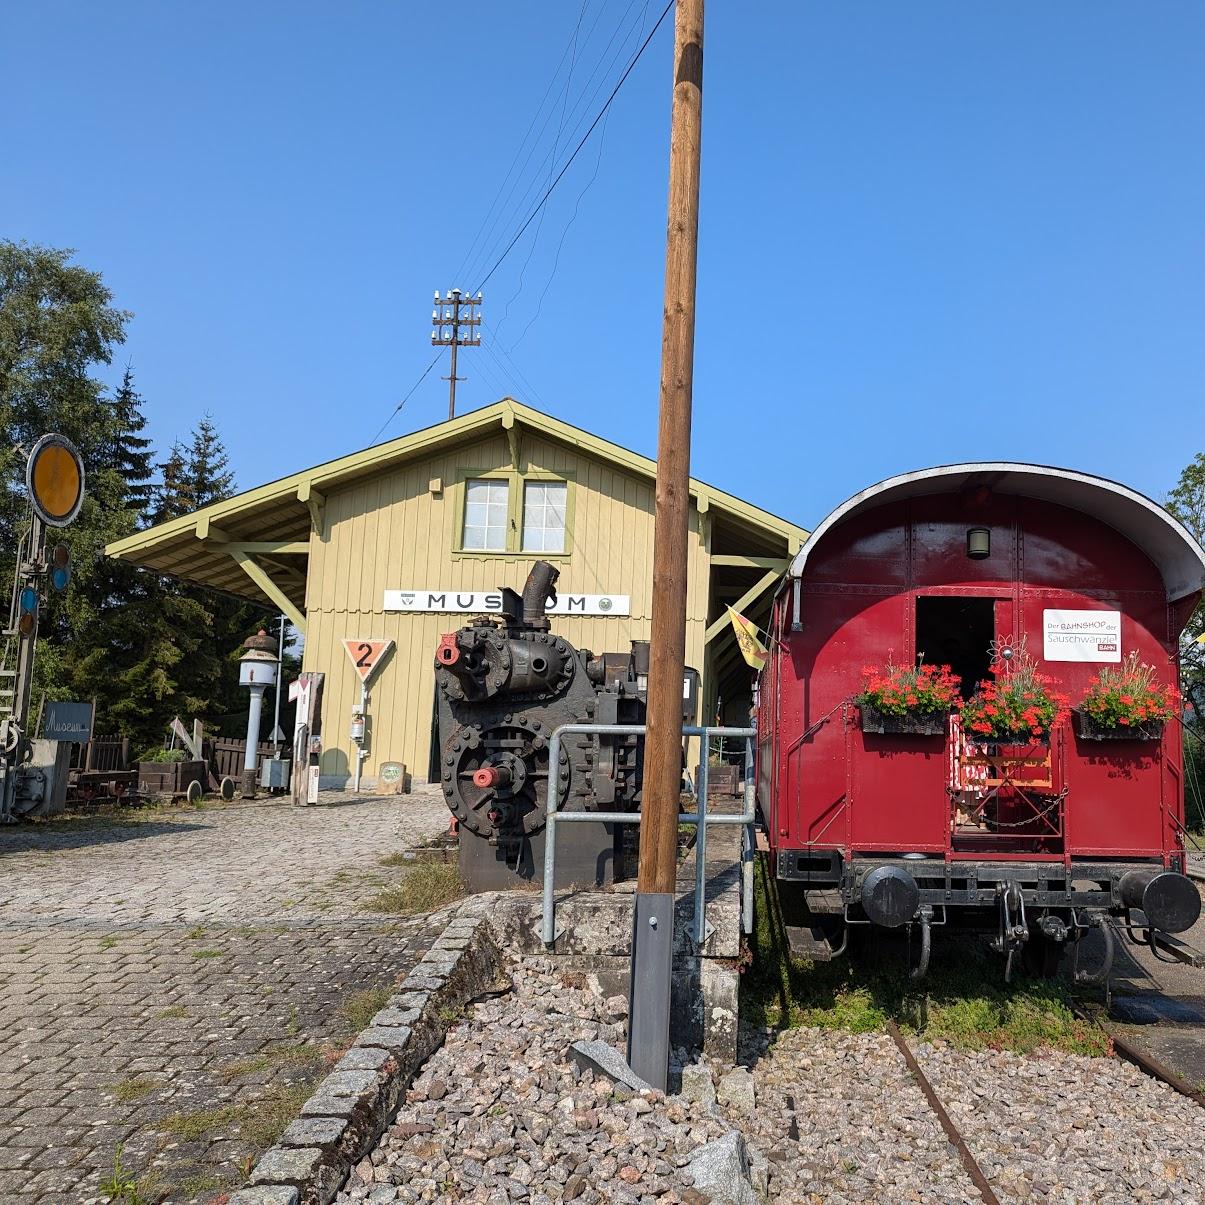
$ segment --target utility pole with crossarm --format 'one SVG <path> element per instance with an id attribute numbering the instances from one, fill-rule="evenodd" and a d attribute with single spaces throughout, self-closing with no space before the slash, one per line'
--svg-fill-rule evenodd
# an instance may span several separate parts
<path id="1" fill-rule="evenodd" d="M 434 295 L 435 305 L 432 318 L 433 330 L 431 336 L 432 346 L 449 346 L 451 351 L 449 376 L 442 378 L 449 381 L 449 420 L 455 416 L 456 381 L 466 379 L 457 376 L 457 351 L 460 346 L 480 346 L 479 328 L 481 321 L 479 310 L 481 303 L 481 292 L 474 299 L 458 289 L 451 289 L 443 300 L 437 290 Z"/>

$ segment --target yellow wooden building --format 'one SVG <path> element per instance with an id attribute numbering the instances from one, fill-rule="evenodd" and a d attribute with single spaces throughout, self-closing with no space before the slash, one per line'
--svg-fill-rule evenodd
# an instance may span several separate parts
<path id="1" fill-rule="evenodd" d="M 417 781 L 426 780 L 432 747 L 433 657 L 440 636 L 487 606 L 484 595 L 505 584 L 520 590 L 532 561 L 540 557 L 558 565 L 562 613 L 554 617 L 554 630 L 593 652 L 626 651 L 632 639 L 649 638 L 655 462 L 510 399 L 286 477 L 112 544 L 108 555 L 268 605 L 287 615 L 304 639 L 303 668 L 324 671 L 322 783 L 342 786 L 355 762 L 348 726 L 360 683 L 342 642 L 346 639 L 392 640 L 395 646 L 370 682 L 371 743 L 363 774 L 369 786 L 383 761 L 402 761 Z M 702 672 L 700 719 L 715 719 L 718 699 L 726 722 L 745 722 L 752 678 L 737 648 L 724 606 L 730 604 L 759 622 L 767 614 L 772 587 L 806 534 L 802 528 L 692 478 L 687 662 Z"/>

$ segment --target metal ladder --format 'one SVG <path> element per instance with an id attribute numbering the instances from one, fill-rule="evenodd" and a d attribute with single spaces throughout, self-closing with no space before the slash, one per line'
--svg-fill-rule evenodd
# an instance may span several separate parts
<path id="1" fill-rule="evenodd" d="M 11 636 L 5 640 L 3 652 L 0 656 L 0 748 L 4 749 L 8 748 L 12 738 L 10 728 L 14 718 L 16 676 L 17 670 L 9 667 L 9 660 L 13 642 Z M 8 782 L 0 782 L 0 824 L 12 823 L 14 817 L 10 814 Z M 6 774 L 8 767 L 0 767 L 0 775 Z"/>

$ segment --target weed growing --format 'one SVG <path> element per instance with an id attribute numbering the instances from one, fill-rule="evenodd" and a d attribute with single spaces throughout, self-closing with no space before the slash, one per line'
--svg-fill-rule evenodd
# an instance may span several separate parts
<path id="1" fill-rule="evenodd" d="M 316 1070 L 324 1062 L 324 1050 L 312 1044 L 305 1043 L 296 1045 L 286 1045 L 271 1047 L 254 1056 L 226 1064 L 218 1073 L 225 1083 L 249 1075 L 283 1066 L 307 1067 Z"/>
<path id="2" fill-rule="evenodd" d="M 427 913 L 449 904 L 462 897 L 465 889 L 456 865 L 448 863 L 429 863 L 415 866 L 398 886 L 384 890 L 364 902 L 362 907 L 365 911 L 411 915 Z"/>
<path id="3" fill-rule="evenodd" d="M 373 1017 L 386 1006 L 390 993 L 386 987 L 377 987 L 355 993 L 345 1001 L 340 1010 L 350 1034 L 355 1035 L 368 1026 Z"/>
<path id="4" fill-rule="evenodd" d="M 154 1091 L 158 1085 L 156 1081 L 147 1077 L 129 1077 L 109 1087 L 116 1101 L 123 1103 L 127 1103 L 140 1099 Z"/>
<path id="5" fill-rule="evenodd" d="M 259 1151 L 271 1146 L 296 1115 L 311 1093 L 316 1081 L 315 1077 L 295 1084 L 274 1086 L 256 1100 L 171 1115 L 163 1121 L 162 1128 L 168 1134 L 189 1142 L 232 1136 L 236 1132 Z"/>
<path id="6" fill-rule="evenodd" d="M 910 980 L 902 959 L 860 957 L 857 948 L 833 962 L 811 964 L 791 957 L 782 928 L 782 915 L 768 886 L 764 858 L 756 862 L 756 955 L 742 982 L 742 1015 L 752 1023 L 779 1029 L 804 1026 L 860 1032 L 878 1031 L 891 1019 L 904 1031 L 930 1040 L 942 1038 L 962 1047 L 1004 1049 L 1025 1054 L 1044 1047 L 1100 1057 L 1108 1053 L 1108 1038 L 1095 1025 L 1074 1016 L 1070 986 L 1060 979 L 1035 979 L 1016 972 L 1011 985 L 1003 981 L 1003 964 L 978 941 L 973 948 L 953 937 L 935 945 L 928 976 L 920 982 Z"/>

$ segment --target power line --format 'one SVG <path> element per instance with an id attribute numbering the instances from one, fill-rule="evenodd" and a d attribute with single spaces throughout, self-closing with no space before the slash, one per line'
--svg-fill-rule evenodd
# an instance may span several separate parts
<path id="1" fill-rule="evenodd" d="M 518 146 L 510 163 L 462 261 L 454 275 L 458 279 L 467 267 L 483 235 L 488 238 L 493 229 L 492 225 L 487 229 L 487 225 L 494 214 L 494 210 L 528 140 L 559 77 L 576 39 L 581 17 L 579 16 L 578 24 L 570 38 L 539 102 L 526 131 Z M 521 175 L 551 117 L 551 109 L 519 171 Z M 603 13 L 601 7 L 587 35 L 588 42 Z M 517 180 L 507 194 L 507 201 L 517 185 Z"/>
<path id="2" fill-rule="evenodd" d="M 442 346 L 407 393 L 390 414 L 370 442 L 370 446 L 375 445 L 381 435 L 427 376 L 443 354 L 444 350 Z"/>
<path id="3" fill-rule="evenodd" d="M 590 115 L 590 108 L 606 86 L 608 75 L 623 53 L 628 34 L 624 32 L 628 17 L 639 0 L 630 0 L 574 102 L 568 119 L 572 124 L 569 140 L 575 139 Z M 500 211 L 491 228 L 499 227 L 503 232 L 525 214 L 541 186 L 540 176 L 546 163 L 550 181 L 556 168 L 556 147 L 550 147 L 537 164 L 529 182 L 522 187 L 518 201 L 507 213 Z M 482 251 L 469 274 L 472 278 L 488 263 L 502 241 L 503 236 L 487 246 L 483 244 Z M 650 0 L 646 0 L 640 15 L 638 40 L 643 35 L 647 17 L 647 6 Z M 508 193 L 505 209 L 520 182 L 517 178 Z M 550 112 L 536 140 L 537 144 L 551 118 Z M 617 39 L 622 39 L 618 48 L 608 61 L 608 56 Z M 536 149 L 534 143 L 526 159 L 529 160 Z"/>
<path id="4" fill-rule="evenodd" d="M 583 0 L 573 38 L 573 48 L 568 72 L 563 90 L 560 117 L 549 157 L 549 181 L 552 174 L 564 131 L 568 109 L 568 101 L 578 57 L 578 45 L 577 36 L 586 11 L 588 0 Z M 512 304 L 521 292 L 523 287 L 526 271 L 534 254 L 545 215 L 542 213 L 526 259 L 519 273 L 519 279 L 514 292 L 505 305 L 503 315 L 499 323 L 499 331 L 505 323 Z"/>
<path id="5" fill-rule="evenodd" d="M 605 145 L 605 134 L 610 115 L 604 120 L 599 137 L 599 145 L 594 170 L 590 178 L 578 194 L 573 211 L 562 231 L 554 257 L 553 264 L 537 303 L 536 309 L 517 339 L 512 344 L 512 351 L 521 343 L 542 312 L 542 306 L 556 275 L 564 245 L 578 215 L 582 200 L 598 178 Z M 647 17 L 648 4 L 646 0 L 641 16 L 641 34 Z"/>
<path id="6" fill-rule="evenodd" d="M 669 0 L 652 29 L 628 65 L 590 126 L 543 195 L 504 250 L 471 293 L 475 293 L 481 290 L 505 260 L 520 238 L 543 208 L 559 183 L 609 109 L 615 98 L 674 5 L 675 0 Z"/>

